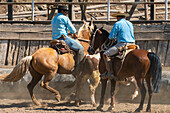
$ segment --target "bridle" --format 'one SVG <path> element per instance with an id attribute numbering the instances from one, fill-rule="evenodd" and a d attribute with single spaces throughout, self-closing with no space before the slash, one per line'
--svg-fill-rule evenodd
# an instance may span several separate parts
<path id="1" fill-rule="evenodd" d="M 94 39 L 96 35 L 96 34 L 99 29 L 96 29 L 93 35 L 92 40 L 89 45 L 89 47 L 92 52 L 94 52 L 94 54 L 97 54 L 103 51 L 106 51 L 107 50 L 114 44 L 115 40 L 109 41 L 109 43 L 107 39 L 103 44 L 102 43 L 101 49 L 96 51 L 94 48 Z"/>
<path id="2" fill-rule="evenodd" d="M 93 32 L 92 41 L 90 41 L 89 47 L 91 51 L 95 53 L 96 55 L 96 52 L 94 48 L 94 39 L 96 34 L 99 29 L 96 29 L 94 33 Z"/>

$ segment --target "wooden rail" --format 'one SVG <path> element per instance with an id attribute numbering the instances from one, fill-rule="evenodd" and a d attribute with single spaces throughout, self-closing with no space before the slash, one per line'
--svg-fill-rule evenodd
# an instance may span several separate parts
<path id="1" fill-rule="evenodd" d="M 45 21 L 0 21 L 0 24 L 34 24 L 32 25 L 37 24 L 48 24 L 46 25 L 51 24 L 51 20 L 47 20 Z M 169 24 L 170 22 L 170 20 L 165 21 L 167 20 L 132 20 L 134 21 L 130 21 L 134 24 L 155 24 L 160 23 L 158 24 L 167 23 Z M 113 24 L 117 21 L 108 21 L 102 20 L 104 21 L 99 20 L 95 20 L 94 23 L 109 24 Z M 71 21 L 75 24 L 80 24 L 84 22 L 81 21 Z"/>
<path id="2" fill-rule="evenodd" d="M 24 57 L 32 54 L 39 48 L 44 47 L 48 47 L 51 39 L 51 26 L 49 25 L 43 25 L 35 24 L 37 25 L 31 24 L 25 24 L 20 25 L 16 24 L 9 25 L 11 24 L 1 24 L 0 27 L 0 54 L 1 52 L 0 59 L 0 65 L 1 67 L 6 66 L 14 66 Z M 141 46 L 139 47 L 142 49 L 151 49 L 159 56 L 164 67 L 170 67 L 170 38 L 170 24 L 166 22 L 165 23 L 151 24 L 149 22 L 149 25 L 143 24 L 134 24 L 136 43 Z M 107 23 L 108 24 L 95 21 L 94 22 L 99 28 L 103 26 L 104 24 L 104 29 L 105 29 L 110 32 L 113 26 L 113 22 Z M 77 30 L 78 30 L 82 24 L 83 23 L 73 23 Z"/>
<path id="3" fill-rule="evenodd" d="M 103 5 L 101 6 L 107 5 L 107 2 L 34 2 L 35 5 L 41 5 L 46 4 L 47 6 L 48 12 L 47 14 L 43 13 L 45 14 L 43 15 L 48 15 L 48 20 L 51 20 L 53 15 L 54 15 L 55 10 L 53 7 L 50 14 L 49 9 L 50 11 L 49 6 L 55 6 L 59 4 L 74 5 L 86 5 L 84 6 L 91 5 Z M 110 2 L 111 6 L 116 5 L 133 5 L 133 6 L 133 10 L 132 9 L 129 13 L 130 13 L 131 16 L 130 17 L 128 17 L 129 20 L 130 18 L 132 16 L 133 12 L 134 9 L 135 10 L 135 7 L 134 6 L 136 6 L 140 4 L 145 4 L 143 5 L 151 4 L 151 6 L 155 4 L 165 4 L 165 2 L 129 2 L 125 1 L 123 2 Z M 1 2 L 0 5 L 32 5 L 32 2 Z M 2 19 L 9 18 L 7 19 L 11 18 L 10 20 L 14 19 L 12 18 L 15 17 L 13 18 L 27 17 L 32 15 L 16 16 L 12 16 L 12 12 L 11 15 L 1 17 Z M 70 14 L 69 16 L 74 18 L 72 19 L 74 20 L 75 15 Z M 86 16 L 85 15 L 85 13 L 82 13 L 82 15 L 84 15 L 81 19 L 83 19 L 84 16 L 84 20 Z M 35 16 L 42 15 L 40 14 L 35 14 Z M 155 18 L 155 14 L 157 14 L 153 12 L 154 14 L 154 20 Z M 98 17 L 104 19 L 106 18 L 100 17 Z M 151 14 L 152 15 L 151 18 L 153 18 L 153 15 Z M 105 12 L 107 11 L 103 11 L 101 12 Z M 115 12 L 117 11 L 113 11 L 111 12 Z M 170 2 L 167 3 L 170 4 Z M 88 14 L 90 13 L 88 12 L 87 12 Z"/>
<path id="4" fill-rule="evenodd" d="M 35 5 L 40 4 L 55 5 L 60 4 L 75 5 L 96 5 L 99 4 L 97 5 L 102 4 L 107 4 L 107 2 L 34 2 Z M 125 5 L 129 5 L 144 4 L 165 4 L 165 2 L 110 2 L 110 4 L 114 4 Z M 0 5 L 30 5 L 33 3 L 29 2 L 0 2 Z M 170 4 L 169 1 L 168 4 Z"/>

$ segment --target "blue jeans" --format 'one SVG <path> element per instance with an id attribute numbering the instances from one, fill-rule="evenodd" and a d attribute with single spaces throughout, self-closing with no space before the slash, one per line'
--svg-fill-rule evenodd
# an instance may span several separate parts
<path id="1" fill-rule="evenodd" d="M 84 47 L 77 41 L 73 39 L 68 36 L 65 36 L 66 39 L 65 40 L 63 39 L 58 39 L 60 40 L 64 40 L 70 48 L 71 49 L 75 51 L 77 55 L 78 59 L 77 57 L 76 60 L 77 58 L 76 63 L 77 64 L 83 59 L 84 55 Z"/>

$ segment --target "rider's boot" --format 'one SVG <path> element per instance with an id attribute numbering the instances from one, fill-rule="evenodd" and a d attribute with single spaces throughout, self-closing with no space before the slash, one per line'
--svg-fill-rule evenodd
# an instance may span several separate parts
<path id="1" fill-rule="evenodd" d="M 118 79 L 115 75 L 114 77 L 113 66 L 111 59 L 105 55 L 104 54 L 104 58 L 103 56 L 105 62 L 106 68 L 107 71 L 99 76 L 102 77 L 104 79 L 113 79 L 118 80 Z"/>
<path id="2" fill-rule="evenodd" d="M 74 69 L 72 73 L 74 75 L 79 75 L 81 67 L 81 61 L 83 60 L 84 56 L 84 51 L 80 51 L 76 53 L 75 60 L 75 65 Z"/>

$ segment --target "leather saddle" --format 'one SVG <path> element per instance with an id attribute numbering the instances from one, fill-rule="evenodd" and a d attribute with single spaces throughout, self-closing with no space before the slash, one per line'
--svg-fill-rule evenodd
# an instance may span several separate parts
<path id="1" fill-rule="evenodd" d="M 58 54 L 72 53 L 73 53 L 71 49 L 69 47 L 65 42 L 64 40 L 53 40 L 50 42 L 50 46 L 48 47 L 55 49 L 56 50 Z"/>
<path id="2" fill-rule="evenodd" d="M 127 44 L 126 46 L 118 48 L 119 53 L 113 56 L 114 57 L 116 57 L 120 59 L 120 60 L 124 59 L 127 54 L 131 51 L 135 49 L 139 49 L 139 46 L 134 43 L 132 44 Z"/>

